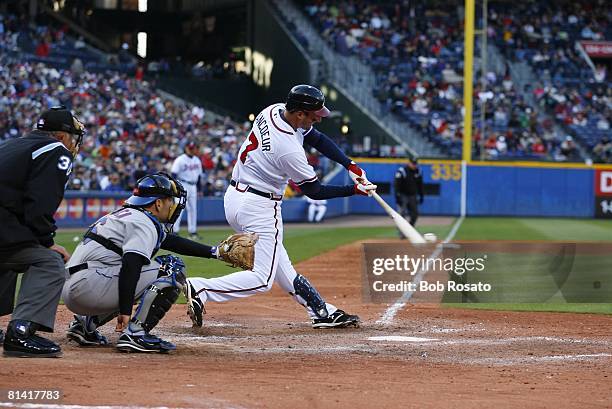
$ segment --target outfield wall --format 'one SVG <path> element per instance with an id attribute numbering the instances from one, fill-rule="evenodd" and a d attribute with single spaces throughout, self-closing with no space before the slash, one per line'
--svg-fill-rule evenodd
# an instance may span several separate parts
<path id="1" fill-rule="evenodd" d="M 515 162 L 475 162 L 467 166 L 467 198 L 466 207 L 468 216 L 512 216 L 602 218 L 612 218 L 612 166 L 588 166 L 577 164 Z M 425 201 L 420 207 L 421 213 L 431 215 L 460 215 L 461 171 L 461 162 L 449 160 L 422 160 L 421 165 L 426 191 Z M 393 174 L 402 163 L 386 159 L 364 159 L 358 162 L 362 164 L 370 179 L 375 183 L 389 183 L 393 178 Z M 350 208 L 352 212 L 367 212 L 375 203 L 365 198 L 352 200 Z M 383 197 L 394 204 L 393 194 L 388 194 Z"/>
<path id="2" fill-rule="evenodd" d="M 602 218 L 612 218 L 612 167 L 599 166 L 591 167 L 573 164 L 493 163 L 470 164 L 467 168 L 467 216 L 512 216 Z M 455 216 L 460 214 L 461 181 L 461 165 L 459 161 L 441 160 L 423 160 L 421 164 L 426 191 L 425 202 L 419 207 L 422 215 L 448 215 Z M 81 227 L 89 225 L 103 215 L 120 206 L 129 193 L 94 193 L 68 192 L 56 215 L 57 225 L 65 227 Z M 393 177 L 401 162 L 384 159 L 358 159 L 371 181 L 379 185 L 379 193 L 390 205 L 395 205 L 393 186 Z M 327 218 L 348 214 L 384 214 L 383 209 L 370 197 L 354 197 L 328 200 Z M 222 198 L 207 198 L 198 200 L 198 223 L 225 223 Z M 284 222 L 306 221 L 307 203 L 302 198 L 283 201 L 282 211 Z M 331 180 L 331 184 L 350 184 L 347 172 L 340 172 Z"/>
<path id="3" fill-rule="evenodd" d="M 92 192 L 87 193 L 68 191 L 55 216 L 58 226 L 63 227 L 86 227 L 102 216 L 120 207 L 125 199 L 129 196 L 130 192 L 120 193 Z M 199 224 L 207 224 L 226 223 L 224 214 L 223 201 L 222 197 L 199 198 L 197 206 Z M 296 222 L 305 221 L 307 217 L 307 203 L 304 199 L 284 200 L 282 207 L 283 221 L 288 222 Z M 329 201 L 327 217 L 336 217 L 347 213 L 348 200 L 337 199 Z M 183 223 L 186 224 L 186 216 L 183 216 Z"/>

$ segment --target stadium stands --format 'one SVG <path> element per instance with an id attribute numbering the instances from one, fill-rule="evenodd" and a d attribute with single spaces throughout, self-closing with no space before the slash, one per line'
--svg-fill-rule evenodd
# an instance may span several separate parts
<path id="1" fill-rule="evenodd" d="M 169 170 L 173 159 L 182 152 L 186 140 L 194 140 L 201 146 L 201 156 L 207 178 L 202 189 L 206 195 L 218 195 L 224 191 L 238 147 L 237 140 L 248 124 L 242 125 L 208 114 L 201 108 L 167 96 L 146 81 L 138 80 L 132 75 L 108 65 L 93 67 L 92 51 L 60 32 L 51 32 L 45 27 L 22 29 L 16 17 L 5 17 L 0 42 L 0 140 L 19 136 L 29 131 L 40 112 L 51 106 L 62 104 L 73 110 L 87 126 L 88 136 L 76 162 L 69 188 L 79 190 L 130 190 L 136 179 L 148 171 Z M 32 32 L 48 39 L 49 55 L 28 53 L 37 43 L 32 40 Z M 75 70 L 69 63 L 76 56 L 84 62 L 82 70 Z"/>
<path id="2" fill-rule="evenodd" d="M 534 2 L 509 5 L 502 3 L 494 4 L 490 23 L 495 31 L 495 41 L 509 59 L 528 61 L 541 82 L 534 87 L 533 92 L 541 106 L 552 112 L 559 123 L 591 152 L 596 162 L 612 162 L 609 140 L 612 136 L 609 125 L 612 116 L 611 83 L 603 63 L 596 64 L 593 70 L 580 55 L 580 51 L 576 46 L 577 42 L 585 40 L 612 40 L 612 17 L 607 2 L 573 1 L 553 5 L 545 2 Z"/>
<path id="3" fill-rule="evenodd" d="M 459 11 L 451 6 L 444 11 L 434 5 L 361 0 L 335 3 L 310 1 L 304 3 L 304 10 L 322 35 L 339 54 L 354 54 L 370 64 L 378 75 L 373 95 L 385 104 L 387 110 L 414 126 L 451 156 L 458 157 L 461 151 L 462 90 L 461 81 L 463 58 L 463 29 Z M 595 160 L 609 160 L 609 155 L 596 154 L 593 150 L 601 140 L 609 140 L 610 93 L 607 83 L 594 82 L 593 73 L 583 61 L 572 53 L 546 48 L 539 31 L 547 32 L 547 26 L 530 20 L 534 16 L 548 16 L 542 10 L 552 10 L 548 3 L 535 1 L 516 8 L 514 3 L 504 2 L 491 8 L 489 35 L 508 58 L 513 60 L 541 54 L 540 49 L 549 50 L 546 65 L 536 63 L 534 67 L 541 76 L 543 70 L 549 70 L 556 82 L 545 87 L 537 95 L 536 104 L 514 85 L 508 69 L 501 73 L 487 72 L 487 88 L 484 92 L 477 84 L 474 90 L 475 97 L 486 102 L 486 134 L 481 141 L 481 123 L 476 121 L 476 156 L 482 151 L 484 158 L 511 159 L 581 160 L 580 151 L 575 144 L 574 137 L 590 152 Z M 577 2 L 584 8 L 577 19 L 586 25 L 579 33 L 592 32 L 591 38 L 610 38 L 609 13 L 595 22 L 586 19 L 588 2 Z M 572 122 L 568 124 L 566 118 L 553 122 L 547 117 L 568 107 L 559 102 L 558 94 L 572 101 Z M 523 39 L 530 31 L 540 42 Z M 569 17 L 560 10 L 555 18 L 563 20 Z M 476 103 L 474 117 L 479 118 L 480 104 Z M 567 41 L 559 44 L 565 45 L 574 38 L 572 33 Z M 597 152 L 607 152 L 605 145 Z"/>

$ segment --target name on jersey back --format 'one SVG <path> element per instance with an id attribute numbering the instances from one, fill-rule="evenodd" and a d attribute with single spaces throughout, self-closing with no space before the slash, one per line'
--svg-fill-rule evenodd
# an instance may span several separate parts
<path id="1" fill-rule="evenodd" d="M 271 150 L 269 130 L 269 127 L 263 115 L 259 115 L 256 121 L 256 125 L 259 131 L 261 138 L 261 151 L 269 151 Z"/>

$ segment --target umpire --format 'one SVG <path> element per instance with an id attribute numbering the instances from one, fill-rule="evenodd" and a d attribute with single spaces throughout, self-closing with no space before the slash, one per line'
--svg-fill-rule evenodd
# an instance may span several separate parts
<path id="1" fill-rule="evenodd" d="M 56 225 L 53 217 L 64 196 L 64 190 L 73 166 L 72 162 L 79 150 L 84 132 L 83 125 L 64 106 L 52 108 L 43 113 L 32 132 L 23 137 L 0 142 L 0 235 L 0 316 L 12 314 L 3 343 L 5 356 L 24 357 L 61 357 L 61 348 L 54 342 L 34 334 L 38 330 L 48 332 L 53 331 L 56 312 L 66 275 L 64 263 L 71 256 L 63 247 L 54 243 Z M 16 275 L 23 273 L 18 299 L 13 312 L 13 303 L 16 284 Z"/>
<path id="2" fill-rule="evenodd" d="M 395 197 L 399 212 L 403 217 L 410 216 L 409 220 L 410 224 L 414 226 L 418 217 L 418 213 L 417 194 L 419 198 L 418 204 L 422 204 L 424 200 L 424 191 L 422 174 L 418 166 L 417 159 L 413 159 L 409 158 L 407 164 L 401 167 L 396 171 L 394 181 Z"/>

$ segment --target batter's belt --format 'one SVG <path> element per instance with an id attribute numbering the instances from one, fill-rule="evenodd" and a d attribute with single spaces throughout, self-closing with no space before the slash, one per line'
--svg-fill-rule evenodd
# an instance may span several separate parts
<path id="1" fill-rule="evenodd" d="M 235 187 L 237 191 L 242 192 L 247 192 L 272 200 L 277 201 L 281 201 L 283 197 L 283 195 L 275 195 L 277 194 L 263 192 L 252 187 L 248 186 L 244 190 L 240 190 L 238 186 L 238 182 L 234 181 L 236 180 L 231 180 L 230 182 L 231 186 Z"/>

